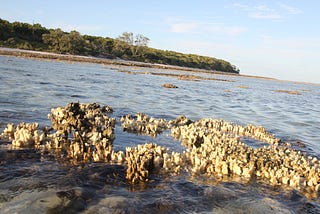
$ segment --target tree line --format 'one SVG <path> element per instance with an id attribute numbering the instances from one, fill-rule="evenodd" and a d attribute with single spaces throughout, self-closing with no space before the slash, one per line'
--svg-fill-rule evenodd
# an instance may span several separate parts
<path id="1" fill-rule="evenodd" d="M 0 18 L 0 46 L 5 47 L 42 51 L 47 51 L 57 53 L 79 55 L 100 57 L 113 59 L 118 58 L 126 60 L 130 60 L 149 63 L 155 63 L 211 70 L 221 71 L 226 72 L 239 73 L 239 68 L 224 60 L 211 57 L 203 56 L 192 54 L 185 54 L 177 52 L 165 50 L 155 49 L 148 46 L 150 39 L 140 34 L 135 35 L 130 32 L 125 32 L 117 38 L 102 37 L 87 35 L 81 35 L 78 31 L 65 32 L 60 29 L 48 29 L 38 24 L 32 24 L 17 22 L 9 22 Z"/>

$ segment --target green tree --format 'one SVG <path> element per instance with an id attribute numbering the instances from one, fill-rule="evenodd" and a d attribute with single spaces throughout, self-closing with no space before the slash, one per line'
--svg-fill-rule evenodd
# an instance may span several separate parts
<path id="1" fill-rule="evenodd" d="M 66 34 L 64 35 L 66 42 L 67 49 L 66 52 L 72 54 L 81 54 L 82 52 L 83 46 L 84 48 L 85 41 L 79 32 L 75 31 L 72 31 L 68 34 Z"/>
<path id="2" fill-rule="evenodd" d="M 8 21 L 0 19 L 0 40 L 5 40 L 9 39 L 12 35 L 13 34 L 11 25 Z"/>
<path id="3" fill-rule="evenodd" d="M 42 37 L 44 43 L 49 45 L 50 50 L 54 51 L 52 52 L 62 53 L 64 48 L 64 45 L 62 39 L 65 33 L 59 28 L 58 29 L 52 30 L 49 31 L 51 32 L 47 34 L 43 34 Z"/>
<path id="4" fill-rule="evenodd" d="M 123 32 L 122 35 L 120 35 L 117 39 L 117 40 L 127 43 L 129 45 L 134 45 L 134 37 L 132 32 Z"/>
<path id="5" fill-rule="evenodd" d="M 115 56 L 126 59 L 130 59 L 132 55 L 132 50 L 131 46 L 127 43 L 121 40 L 117 39 L 114 41 L 114 45 L 112 51 L 112 52 Z"/>
<path id="6" fill-rule="evenodd" d="M 140 57 L 144 57 L 145 47 L 147 47 L 149 40 L 150 39 L 140 34 L 135 35 L 134 46 L 132 46 L 133 51 L 133 55 L 135 56 L 140 55 Z"/>
<path id="7" fill-rule="evenodd" d="M 62 31 L 62 30 L 58 28 L 59 29 L 51 30 L 49 34 L 43 34 L 42 38 L 43 38 L 44 43 L 48 44 L 51 50 L 58 53 L 80 54 L 85 43 L 85 41 L 78 31 L 71 31 L 70 33 L 66 33 Z"/>
<path id="8" fill-rule="evenodd" d="M 125 52 L 128 52 L 127 48 L 128 49 L 129 48 L 131 52 L 131 55 L 134 57 L 140 56 L 141 58 L 143 55 L 144 47 L 147 47 L 149 40 L 150 39 L 146 37 L 141 34 L 134 35 L 132 32 L 125 32 L 116 39 L 118 41 L 116 49 L 119 51 L 119 49 L 125 49 Z"/>

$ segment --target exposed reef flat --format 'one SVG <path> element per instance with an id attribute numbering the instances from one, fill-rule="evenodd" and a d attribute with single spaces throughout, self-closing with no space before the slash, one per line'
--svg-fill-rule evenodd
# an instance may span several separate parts
<path id="1" fill-rule="evenodd" d="M 28 149 L 32 157 L 35 151 L 41 151 L 41 155 L 60 153 L 55 157 L 63 161 L 75 163 L 96 162 L 121 165 L 125 168 L 123 177 L 125 177 L 128 185 L 149 182 L 152 174 L 171 175 L 178 175 L 182 173 L 188 173 L 193 176 L 204 176 L 223 181 L 229 180 L 243 183 L 258 182 L 282 189 L 296 189 L 309 198 L 319 198 L 320 180 L 320 164 L 319 159 L 294 149 L 294 145 L 283 141 L 267 131 L 262 127 L 249 124 L 244 126 L 210 118 L 204 118 L 196 121 L 192 121 L 183 115 L 173 120 L 168 120 L 161 118 L 154 118 L 142 113 L 138 113 L 134 116 L 130 115 L 125 115 L 118 120 L 112 117 L 112 108 L 108 106 L 101 106 L 96 103 L 85 104 L 71 103 L 63 107 L 53 108 L 48 116 L 51 120 L 52 126 L 40 129 L 37 123 L 8 124 L 1 135 L 0 139 L 4 142 L 11 142 L 12 149 Z M 147 143 L 127 148 L 123 151 L 116 151 L 112 148 L 115 137 L 114 127 L 119 121 L 124 131 L 143 135 L 156 136 L 167 130 L 171 130 L 172 137 L 179 140 L 185 149 L 181 152 L 174 152 L 163 146 L 151 143 Z M 243 138 L 249 138 L 263 145 L 255 148 L 251 147 L 244 142 Z"/>
<path id="2" fill-rule="evenodd" d="M 234 80 L 224 79 L 221 78 L 205 77 L 198 75 L 180 74 L 169 73 L 153 72 L 143 72 L 131 71 L 120 68 L 112 68 L 112 70 L 115 70 L 119 72 L 128 74 L 137 75 L 141 74 L 140 75 L 144 74 L 147 75 L 164 76 L 171 77 L 175 78 L 179 80 L 193 81 L 210 80 L 214 81 L 231 82 L 235 82 Z"/>
<path id="3" fill-rule="evenodd" d="M 297 91 L 285 90 L 275 90 L 275 92 L 284 93 L 295 95 L 301 95 L 301 93 Z"/>

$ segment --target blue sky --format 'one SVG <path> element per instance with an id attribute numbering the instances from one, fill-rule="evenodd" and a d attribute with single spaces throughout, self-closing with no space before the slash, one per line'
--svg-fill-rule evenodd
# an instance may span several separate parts
<path id="1" fill-rule="evenodd" d="M 261 1 L 249 0 L 222 0 L 218 1 L 200 0 L 195 1 L 165 0 L 158 1 L 144 0 L 127 1 L 123 0 L 102 0 L 80 1 L 68 0 L 42 1 L 30 0 L 26 1 L 20 0 L 0 0 L 0 18 L 10 21 L 18 21 L 31 23 L 37 23 L 50 28 L 60 28 L 66 31 L 76 30 L 84 34 L 115 38 L 125 31 L 142 34 L 150 39 L 149 47 L 188 53 L 192 53 L 224 59 L 239 67 L 242 74 L 255 75 L 278 78 L 277 79 L 320 83 L 320 29 L 319 25 L 320 17 L 319 9 L 320 5 L 320 0 L 278 0 Z"/>

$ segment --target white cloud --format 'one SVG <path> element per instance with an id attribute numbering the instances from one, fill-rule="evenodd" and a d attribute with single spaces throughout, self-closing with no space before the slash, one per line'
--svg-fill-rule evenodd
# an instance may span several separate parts
<path id="1" fill-rule="evenodd" d="M 288 14 L 295 15 L 302 13 L 302 10 L 298 9 L 298 8 L 287 5 L 282 3 L 283 4 L 279 4 L 280 7 L 287 11 Z"/>
<path id="2" fill-rule="evenodd" d="M 273 13 L 258 12 L 254 12 L 250 14 L 249 17 L 257 19 L 267 19 L 275 21 L 278 20 L 282 20 L 283 18 L 283 16 L 279 14 Z"/>
<path id="3" fill-rule="evenodd" d="M 299 9 L 295 7 L 293 7 L 289 5 L 280 3 L 275 5 L 269 6 L 264 4 L 256 5 L 250 5 L 237 3 L 233 3 L 233 7 L 238 9 L 246 13 L 248 17 L 256 19 L 263 19 L 275 21 L 279 21 L 288 18 L 288 16 L 296 15 L 301 13 L 303 12 Z"/>
<path id="4" fill-rule="evenodd" d="M 222 24 L 214 24 L 216 25 L 211 25 L 207 27 L 204 27 L 204 30 L 211 33 L 220 34 L 230 36 L 237 36 L 247 31 L 247 29 L 243 27 L 237 26 L 229 26 Z"/>
<path id="5" fill-rule="evenodd" d="M 245 32 L 247 29 L 243 27 L 239 26 L 228 25 L 223 23 L 216 23 L 202 22 L 193 20 L 173 19 L 169 19 L 168 23 L 170 30 L 170 32 L 177 33 L 184 33 L 195 34 L 210 33 L 218 35 L 235 36 L 237 36 Z"/>
<path id="6" fill-rule="evenodd" d="M 283 19 L 283 16 L 276 11 L 276 10 L 269 7 L 265 5 L 258 5 L 257 7 L 256 5 L 250 13 L 249 16 L 253 18 L 260 19 L 280 20 Z"/>
<path id="7" fill-rule="evenodd" d="M 178 33 L 187 33 L 194 32 L 194 31 L 198 26 L 198 24 L 194 22 L 181 22 L 179 23 L 175 23 L 171 24 L 171 32 Z"/>

